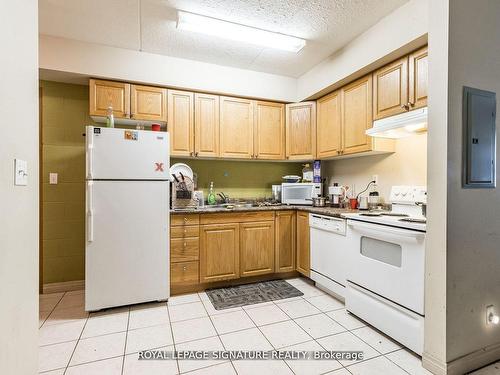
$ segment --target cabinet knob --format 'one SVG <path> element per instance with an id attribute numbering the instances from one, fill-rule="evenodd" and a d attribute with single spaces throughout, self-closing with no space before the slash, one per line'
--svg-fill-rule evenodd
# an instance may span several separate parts
<path id="1" fill-rule="evenodd" d="M 183 245 L 185 248 L 187 245 L 187 243 L 185 241 Z"/>
<path id="2" fill-rule="evenodd" d="M 403 104 L 402 103 L 401 108 L 408 111 L 409 109 L 409 105 L 407 104 Z"/>
<path id="3" fill-rule="evenodd" d="M 199 153 L 200 152 L 195 152 L 195 156 L 198 157 Z"/>
<path id="4" fill-rule="evenodd" d="M 184 229 L 184 233 L 187 233 L 187 229 Z"/>
<path id="5" fill-rule="evenodd" d="M 194 152 L 190 152 L 190 156 L 193 156 L 194 154 Z"/>
<path id="6" fill-rule="evenodd" d="M 186 217 L 184 217 L 184 221 L 187 222 L 188 220 L 188 218 Z"/>
<path id="7" fill-rule="evenodd" d="M 185 266 L 183 266 L 183 271 L 186 271 L 187 269 L 187 267 Z"/>

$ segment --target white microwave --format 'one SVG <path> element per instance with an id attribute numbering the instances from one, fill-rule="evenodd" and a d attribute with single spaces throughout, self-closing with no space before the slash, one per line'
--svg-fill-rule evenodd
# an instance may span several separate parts
<path id="1" fill-rule="evenodd" d="M 321 183 L 282 183 L 281 194 L 281 201 L 283 204 L 296 205 L 312 205 L 312 197 L 320 197 L 322 194 L 322 187 Z"/>

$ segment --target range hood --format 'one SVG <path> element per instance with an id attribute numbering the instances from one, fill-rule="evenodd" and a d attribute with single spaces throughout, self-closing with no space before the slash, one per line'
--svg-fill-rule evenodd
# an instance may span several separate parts
<path id="1" fill-rule="evenodd" d="M 366 134 L 373 137 L 390 138 L 401 138 L 412 135 L 426 132 L 427 128 L 427 115 L 428 111 L 427 107 L 418 109 L 379 120 L 374 121 L 371 129 L 366 130 Z"/>

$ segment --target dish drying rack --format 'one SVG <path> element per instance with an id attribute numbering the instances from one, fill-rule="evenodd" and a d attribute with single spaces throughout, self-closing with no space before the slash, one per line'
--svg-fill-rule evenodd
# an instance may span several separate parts
<path id="1" fill-rule="evenodd" d="M 195 196 L 194 191 L 194 182 L 190 177 L 186 176 L 176 176 L 178 179 L 172 182 L 172 209 L 184 209 L 195 208 L 198 206 L 198 202 Z"/>

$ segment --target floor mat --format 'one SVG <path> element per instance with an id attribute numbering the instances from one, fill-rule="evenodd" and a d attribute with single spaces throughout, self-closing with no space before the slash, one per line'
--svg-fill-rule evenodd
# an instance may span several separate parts
<path id="1" fill-rule="evenodd" d="M 284 280 L 274 280 L 236 286 L 210 289 L 206 290 L 206 292 L 215 309 L 220 310 L 254 304 L 300 296 L 303 296 L 302 292 Z"/>

